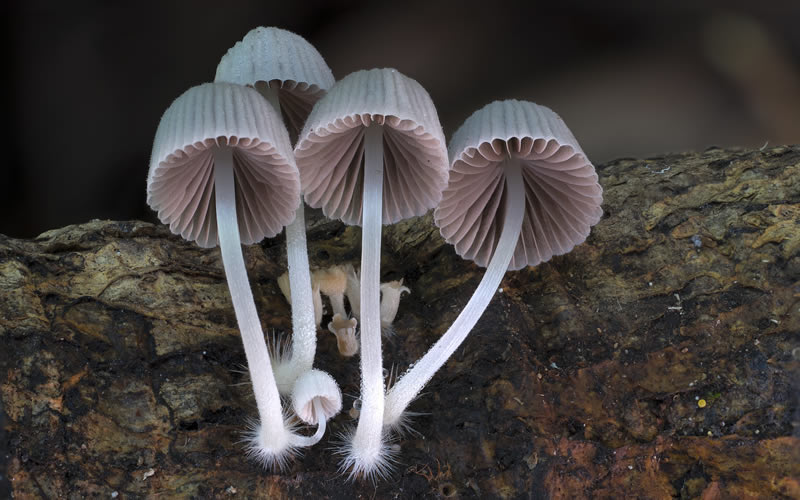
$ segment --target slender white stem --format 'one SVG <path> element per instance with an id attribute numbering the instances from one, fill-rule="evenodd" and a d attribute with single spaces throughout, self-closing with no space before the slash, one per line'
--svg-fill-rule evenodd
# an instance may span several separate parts
<path id="1" fill-rule="evenodd" d="M 286 227 L 287 251 L 292 309 L 292 353 L 290 363 L 276 372 L 279 387 L 282 393 L 288 394 L 291 390 L 295 380 L 302 374 L 312 369 L 314 361 L 317 337 L 315 315 L 307 250 L 304 211 L 304 204 L 302 199 L 296 213 L 295 220 Z"/>
<path id="2" fill-rule="evenodd" d="M 243 342 L 262 428 L 267 429 L 279 435 L 284 429 L 280 397 L 272 371 L 269 354 L 255 306 L 243 259 L 236 209 L 232 150 L 228 147 L 214 147 L 213 151 L 215 166 L 214 175 L 216 208 L 218 235 L 225 273 L 237 321 Z"/>
<path id="3" fill-rule="evenodd" d="M 373 123 L 365 129 L 365 150 L 362 215 L 362 245 L 360 298 L 361 342 L 361 398 L 362 404 L 356 431 L 353 437 L 352 449 L 367 468 L 380 460 L 382 449 L 382 427 L 384 407 L 384 397 L 381 340 L 380 309 L 380 266 L 382 219 L 383 155 L 383 131 L 381 125 Z"/>
<path id="4" fill-rule="evenodd" d="M 294 220 L 286 228 L 288 270 L 292 311 L 292 352 L 290 361 L 275 367 L 275 375 L 280 393 L 289 394 L 297 377 L 311 369 L 314 361 L 317 337 L 315 315 L 307 248 L 304 208 L 302 197 Z M 281 117 L 281 108 L 277 89 L 270 87 L 259 87 L 262 95 Z"/>
<path id="5" fill-rule="evenodd" d="M 520 162 L 516 159 L 509 158 L 504 163 L 506 179 L 505 186 L 506 192 L 505 213 L 501 235 L 493 256 L 481 281 L 473 295 L 452 325 L 425 355 L 393 385 L 386 395 L 384 421 L 385 425 L 390 426 L 400 423 L 403 412 L 420 391 L 465 339 L 487 307 L 495 294 L 509 265 L 518 241 L 525 210 L 525 195 Z"/>
<path id="6" fill-rule="evenodd" d="M 319 442 L 324 434 L 326 429 L 326 420 L 321 403 L 320 398 L 314 398 L 313 402 L 315 413 L 317 417 L 317 429 L 314 435 L 308 437 L 295 434 L 292 435 L 290 442 L 293 446 L 300 447 L 309 447 Z"/>

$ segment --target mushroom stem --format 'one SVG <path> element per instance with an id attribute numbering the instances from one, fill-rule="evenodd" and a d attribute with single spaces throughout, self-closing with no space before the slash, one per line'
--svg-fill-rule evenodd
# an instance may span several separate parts
<path id="1" fill-rule="evenodd" d="M 330 295 L 329 299 L 331 303 L 333 314 L 338 314 L 344 318 L 348 316 L 347 315 L 344 305 L 344 295 L 340 295 Z"/>
<path id="2" fill-rule="evenodd" d="M 304 210 L 302 196 L 295 218 L 286 228 L 288 270 L 292 311 L 292 346 L 290 362 L 275 365 L 275 376 L 279 390 L 282 394 L 289 394 L 295 381 L 299 376 L 312 368 L 315 355 L 317 335 L 316 331 L 315 310 L 311 282 L 311 276 L 308 259 Z M 267 86 L 260 88 L 260 93 L 272 106 L 280 117 L 282 115 L 278 92 L 276 88 Z"/>
<path id="3" fill-rule="evenodd" d="M 346 293 L 352 314 L 356 318 L 360 318 L 360 278 L 359 273 L 356 272 L 352 264 L 347 264 L 346 269 L 347 282 L 346 285 Z"/>
<path id="4" fill-rule="evenodd" d="M 326 419 L 323 411 L 322 404 L 319 398 L 314 398 L 313 403 L 314 411 L 317 418 L 317 431 L 311 436 L 304 436 L 296 434 L 292 434 L 290 441 L 292 446 L 301 447 L 309 447 L 314 445 L 320 441 L 326 430 Z"/>
<path id="5" fill-rule="evenodd" d="M 380 304 L 380 269 L 382 214 L 383 165 L 383 130 L 381 125 L 374 123 L 365 128 L 362 221 L 362 247 L 360 301 L 361 338 L 361 410 L 356 430 L 352 440 L 351 455 L 355 472 L 364 472 L 369 474 L 381 465 L 384 452 L 382 429 L 384 406 L 384 395 L 381 343 Z"/>
<path id="6" fill-rule="evenodd" d="M 391 387 L 386 396 L 383 421 L 386 426 L 393 427 L 402 422 L 402 415 L 406 408 L 426 384 L 462 343 L 490 303 L 498 288 L 514 254 L 520 234 L 525 211 L 525 194 L 521 163 L 518 159 L 509 157 L 504 163 L 506 179 L 505 188 L 505 211 L 501 235 L 497 246 L 485 273 L 476 290 L 465 307 L 451 326 L 424 356 Z"/>
<path id="7" fill-rule="evenodd" d="M 280 397 L 273 374 L 269 354 L 255 306 L 244 262 L 241 245 L 235 199 L 235 188 L 233 164 L 233 152 L 228 146 L 212 148 L 215 162 L 214 179 L 214 188 L 218 234 L 224 269 L 237 321 L 243 342 L 262 429 L 270 429 L 265 437 L 273 442 L 263 444 L 264 448 L 274 449 L 277 456 L 285 447 L 288 433 L 284 425 Z"/>
<path id="8" fill-rule="evenodd" d="M 282 393 L 290 392 L 294 381 L 303 373 L 311 369 L 314 361 L 317 337 L 314 306 L 307 250 L 304 211 L 304 204 L 302 199 L 296 213 L 296 219 L 286 227 L 288 269 L 290 284 L 290 292 L 292 300 L 292 349 L 291 360 L 286 369 L 276 370 L 276 377 Z"/>

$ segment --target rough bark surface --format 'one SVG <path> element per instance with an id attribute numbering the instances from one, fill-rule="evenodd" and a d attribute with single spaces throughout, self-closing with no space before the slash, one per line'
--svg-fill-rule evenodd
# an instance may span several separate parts
<path id="1" fill-rule="evenodd" d="M 412 406 L 415 434 L 398 439 L 400 461 L 392 477 L 375 485 L 362 481 L 348 482 L 336 472 L 335 435 L 355 423 L 348 411 L 359 391 L 358 358 L 340 358 L 333 335 L 321 330 L 317 366 L 332 373 L 346 394 L 345 411 L 329 424 L 332 432 L 282 474 L 267 473 L 245 459 L 240 438 L 255 410 L 218 249 L 203 250 L 170 234 L 165 227 L 139 222 L 97 221 L 50 231 L 30 241 L 0 236 L 0 457 L 0 498 L 11 492 L 15 498 L 97 497 L 292 498 L 800 498 L 800 439 L 798 435 L 798 389 L 800 385 L 800 146 L 750 151 L 720 150 L 615 161 L 598 168 L 605 195 L 605 215 L 584 245 L 547 263 L 507 275 L 500 291 L 468 339 Z M 403 297 L 394 330 L 384 347 L 385 363 L 404 371 L 453 321 L 481 277 L 483 270 L 461 259 L 442 241 L 428 216 L 384 228 L 383 280 L 404 278 L 412 293 Z M 280 236 L 244 250 L 264 330 L 284 333 L 290 329 L 290 309 L 275 281 L 286 268 L 284 240 Z M 315 267 L 359 261 L 360 231 L 316 216 L 309 225 L 310 260 Z"/>

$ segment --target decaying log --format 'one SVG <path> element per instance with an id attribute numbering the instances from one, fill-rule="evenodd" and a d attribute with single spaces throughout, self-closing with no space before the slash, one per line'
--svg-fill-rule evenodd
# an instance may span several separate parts
<path id="1" fill-rule="evenodd" d="M 202 498 L 413 498 L 457 496 L 461 498 L 800 498 L 800 450 L 798 400 L 800 385 L 800 146 L 751 151 L 721 150 L 614 161 L 598 168 L 605 195 L 605 215 L 583 246 L 540 266 L 508 274 L 498 294 L 465 343 L 412 406 L 416 434 L 399 438 L 400 462 L 391 478 L 376 485 L 341 478 L 332 446 L 337 434 L 355 423 L 349 411 L 359 391 L 358 360 L 339 357 L 333 335 L 321 330 L 317 366 L 334 374 L 346 395 L 345 410 L 329 424 L 331 434 L 281 474 L 268 473 L 246 460 L 239 440 L 255 410 L 218 250 L 203 250 L 170 234 L 165 227 L 141 222 L 97 221 L 50 231 L 30 241 L 0 236 L 0 462 L 0 498 L 12 491 L 15 498 L 176 496 Z M 383 280 L 404 278 L 412 293 L 402 298 L 393 336 L 385 341 L 384 360 L 401 371 L 422 354 L 454 319 L 481 277 L 482 269 L 460 259 L 439 237 L 429 215 L 384 228 Z M 277 336 L 290 329 L 290 310 L 275 281 L 286 268 L 284 240 L 281 236 L 244 250 L 264 329 Z M 310 261 L 316 267 L 359 261 L 361 231 L 314 215 L 309 227 Z"/>

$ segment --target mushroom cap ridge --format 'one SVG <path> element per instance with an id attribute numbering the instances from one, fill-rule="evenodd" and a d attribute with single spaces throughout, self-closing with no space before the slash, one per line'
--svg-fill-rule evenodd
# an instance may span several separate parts
<path id="1" fill-rule="evenodd" d="M 246 34 L 241 41 L 236 42 L 221 59 L 216 70 L 215 81 L 227 82 L 256 87 L 263 86 L 277 87 L 282 109 L 287 118 L 291 136 L 296 137 L 308 117 L 314 104 L 335 82 L 332 72 L 318 51 L 308 41 L 296 34 L 276 27 L 257 27 Z"/>
<path id="2" fill-rule="evenodd" d="M 525 101 L 508 100 L 494 102 L 473 113 L 453 136 L 449 149 L 451 164 L 449 183 L 434 214 L 434 220 L 445 240 L 454 246 L 459 255 L 486 267 L 493 253 L 502 230 L 505 190 L 503 162 L 513 157 L 521 162 L 526 194 L 526 205 L 522 231 L 508 270 L 514 270 L 547 261 L 555 255 L 565 254 L 587 238 L 590 228 L 602 217 L 602 191 L 594 168 L 561 118 L 549 108 Z"/>
<path id="3" fill-rule="evenodd" d="M 189 89 L 172 103 L 162 117 L 155 137 L 147 181 L 147 202 L 158 214 L 159 219 L 173 232 L 206 248 L 217 245 L 217 228 L 214 202 L 213 147 L 226 146 L 233 148 L 238 222 L 242 243 L 251 244 L 275 235 L 293 219 L 300 200 L 299 176 L 285 127 L 271 106 L 253 89 L 229 83 L 207 83 Z"/>
<path id="4" fill-rule="evenodd" d="M 306 202 L 313 207 L 322 209 L 326 216 L 354 225 L 361 223 L 363 181 L 364 129 L 372 123 L 384 124 L 383 224 L 391 224 L 412 216 L 421 215 L 437 205 L 448 178 L 448 164 L 445 139 L 431 98 L 419 83 L 392 69 L 374 69 L 352 73 L 336 83 L 314 107 L 300 135 L 295 152 Z"/>

